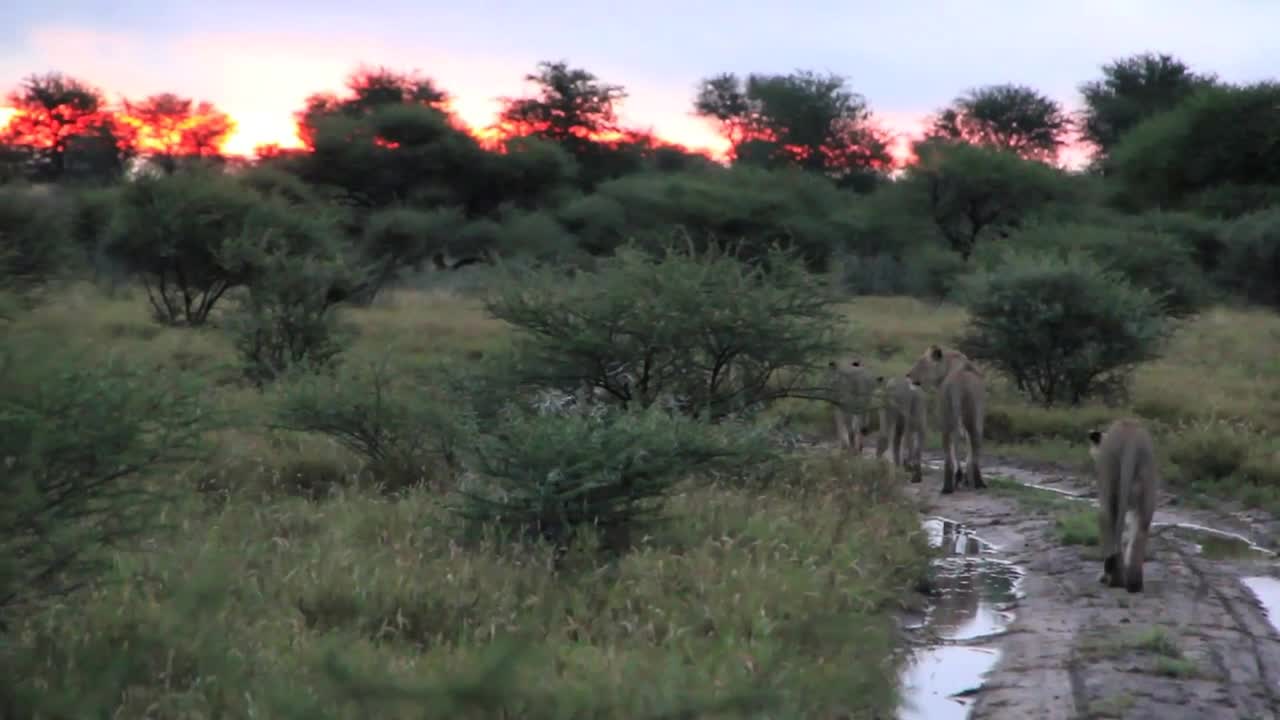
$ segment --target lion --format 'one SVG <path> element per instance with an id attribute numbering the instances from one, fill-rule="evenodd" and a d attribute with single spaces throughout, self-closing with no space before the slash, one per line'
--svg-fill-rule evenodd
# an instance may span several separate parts
<path id="1" fill-rule="evenodd" d="M 895 467 L 909 468 L 912 483 L 922 482 L 922 461 L 921 456 L 926 430 L 926 399 L 923 389 L 906 377 L 895 377 L 887 379 L 882 376 L 876 379 L 882 389 L 880 413 L 880 434 L 877 446 L 877 457 L 883 457 L 887 449 L 892 448 L 892 462 Z M 905 438 L 907 446 L 905 464 L 903 454 L 903 444 Z"/>
<path id="2" fill-rule="evenodd" d="M 952 349 L 944 349 L 936 344 L 930 346 L 917 360 L 905 375 L 918 386 L 938 389 L 939 417 L 945 461 L 942 494 L 950 494 L 966 480 L 975 489 L 984 489 L 986 485 L 982 477 L 980 457 L 985 411 L 985 380 L 983 374 L 962 352 Z M 958 465 L 956 455 L 956 435 L 961 435 L 967 440 L 968 452 L 964 469 Z"/>
<path id="3" fill-rule="evenodd" d="M 843 449 L 852 449 L 858 455 L 862 454 L 865 435 L 869 432 L 869 416 L 872 397 L 876 387 L 876 380 L 857 358 L 838 362 L 834 360 L 829 362 L 836 405 L 833 413 L 836 429 L 837 441 Z"/>
<path id="4" fill-rule="evenodd" d="M 1088 435 L 1090 454 L 1094 461 L 1098 486 L 1100 543 L 1104 553 L 1104 568 L 1099 581 L 1112 587 L 1125 587 L 1129 593 L 1138 593 L 1143 591 L 1143 568 L 1149 532 L 1156 506 L 1159 474 L 1152 436 L 1138 419 L 1120 419 L 1113 422 L 1105 431 L 1091 430 Z"/>

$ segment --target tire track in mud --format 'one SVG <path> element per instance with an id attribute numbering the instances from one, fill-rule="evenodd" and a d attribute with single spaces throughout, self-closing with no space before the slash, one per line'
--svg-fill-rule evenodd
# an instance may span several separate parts
<path id="1" fill-rule="evenodd" d="M 1179 720 L 1183 718 L 1280 718 L 1280 638 L 1255 595 L 1240 580 L 1246 575 L 1276 575 L 1275 557 L 1211 559 L 1199 553 L 1196 543 L 1169 525 L 1153 528 L 1146 566 L 1146 591 L 1138 595 L 1100 585 L 1101 562 L 1095 548 L 1063 545 L 1054 533 L 1055 512 L 1022 506 L 1016 498 L 987 491 L 960 490 L 949 496 L 941 496 L 939 470 L 929 469 L 923 483 L 905 486 L 921 503 L 923 512 L 963 523 L 984 540 L 999 547 L 1003 557 L 1024 570 L 1015 619 L 998 642 L 1001 656 L 973 697 L 970 718 L 1041 718 L 1045 719 L 1108 718 Z M 1240 533 L 1266 547 L 1275 545 L 1265 519 L 1181 508 L 1165 497 L 1156 522 L 1190 522 Z M 1075 497 L 1088 496 L 1089 480 L 1061 472 L 1055 475 L 991 457 L 985 469 L 990 476 L 1012 476 L 1019 482 L 1058 487 Z"/>

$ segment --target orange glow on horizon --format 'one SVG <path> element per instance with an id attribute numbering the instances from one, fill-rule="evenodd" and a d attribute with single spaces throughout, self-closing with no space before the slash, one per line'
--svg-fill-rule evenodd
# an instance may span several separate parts
<path id="1" fill-rule="evenodd" d="M 294 118 L 251 114 L 244 117 L 230 116 L 231 130 L 216 143 L 217 152 L 229 157 L 251 158 L 305 149 Z M 168 126 L 146 125 L 141 119 L 118 112 L 101 114 L 119 129 L 127 130 L 121 140 L 144 152 L 162 152 L 165 147 L 180 147 L 183 133 L 198 127 L 208 119 L 206 114 L 199 113 Z M 590 139 L 606 143 L 639 141 L 647 137 L 657 146 L 667 145 L 702 154 L 722 163 L 728 160 L 730 147 L 727 140 L 709 131 L 703 134 L 694 125 L 683 139 L 676 134 L 633 130 L 629 131 L 602 133 Z M 472 135 L 486 150 L 503 151 L 503 141 L 519 133 L 498 121 L 496 109 L 471 107 L 450 102 L 447 107 L 456 126 Z M 884 124 L 894 127 L 888 149 L 894 169 L 901 169 L 917 161 L 910 145 L 923 134 L 924 123 L 914 118 L 903 117 Z M 1081 165 L 1087 160 L 1088 150 L 1073 143 L 1063 149 L 1060 161 L 1069 166 Z M 0 133 L 13 128 L 23 115 L 16 108 L 0 106 Z M 374 142 L 383 147 L 392 148 L 397 144 L 379 139 Z M 47 147 L 50 139 L 41 137 L 39 144 Z M 199 154 L 213 154 L 208 149 Z"/>
<path id="2" fill-rule="evenodd" d="M 184 117 L 174 116 L 146 118 L 120 112 L 115 114 L 114 118 L 118 125 L 128 130 L 128 144 L 138 152 L 183 155 L 215 155 L 224 154 L 227 141 L 235 126 L 233 122 L 210 112 L 200 112 Z"/>

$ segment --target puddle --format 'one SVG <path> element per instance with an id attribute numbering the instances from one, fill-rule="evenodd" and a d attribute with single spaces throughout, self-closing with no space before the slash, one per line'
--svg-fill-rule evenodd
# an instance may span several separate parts
<path id="1" fill-rule="evenodd" d="M 1252 559 L 1273 558 L 1280 554 L 1261 546 L 1239 533 L 1182 521 L 1170 519 L 1172 514 L 1166 509 L 1157 509 L 1151 529 L 1169 528 L 1175 536 L 1191 541 L 1202 555 L 1209 559 Z M 1043 484 L 1045 476 L 1034 471 L 1002 465 L 992 465 L 983 469 L 993 477 L 1000 476 L 1014 481 L 1025 487 L 1050 493 L 1097 506 L 1096 497 Z M 941 461 L 926 461 L 925 465 L 935 468 L 943 467 Z"/>
<path id="2" fill-rule="evenodd" d="M 936 644 L 914 652 L 902 674 L 903 704 L 898 714 L 901 720 L 921 718 L 965 718 L 971 699 L 967 693 L 980 687 L 985 675 L 999 659 L 994 636 L 1006 629 L 1014 618 L 1013 607 L 1018 598 L 1022 572 L 1017 566 L 998 557 L 999 548 L 977 536 L 959 523 L 935 517 L 922 522 L 931 544 L 944 550 L 944 554 L 933 562 L 933 590 L 924 621 L 912 629 Z"/>
<path id="3" fill-rule="evenodd" d="M 1153 529 L 1158 527 L 1169 528 L 1166 532 L 1182 539 L 1192 542 L 1199 554 L 1208 559 L 1269 559 L 1275 557 L 1276 553 L 1255 544 L 1239 534 L 1189 523 L 1152 522 Z"/>
<path id="4" fill-rule="evenodd" d="M 993 648 L 956 646 L 940 646 L 917 654 L 903 676 L 904 700 L 898 714 L 899 720 L 962 720 L 967 717 L 972 699 L 963 693 L 981 686 L 984 676 L 999 658 L 999 652 Z"/>
<path id="5" fill-rule="evenodd" d="M 985 476 L 994 477 L 998 476 L 1007 478 L 1029 488 L 1057 494 L 1069 498 L 1082 501 L 1092 501 L 1091 497 L 1087 495 L 1044 484 L 1046 476 L 1041 473 L 1011 466 L 983 464 L 982 469 Z M 925 460 L 923 466 L 933 469 L 943 469 L 943 462 L 936 460 Z"/>

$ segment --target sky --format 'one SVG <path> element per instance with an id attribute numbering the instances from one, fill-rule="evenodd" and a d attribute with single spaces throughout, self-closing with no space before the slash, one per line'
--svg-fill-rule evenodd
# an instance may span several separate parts
<path id="1" fill-rule="evenodd" d="M 887 128 L 904 136 L 919 132 L 927 116 L 969 88 L 1007 82 L 1030 85 L 1074 109 L 1079 107 L 1078 85 L 1099 76 L 1099 67 L 1111 59 L 1146 50 L 1172 53 L 1197 69 L 1236 83 L 1276 77 L 1280 56 L 1273 34 L 1280 25 L 1280 0 L 1077 0 L 1063 3 L 1044 0 L 755 0 L 655 0 L 629 4 L 579 0 L 345 0 L 226 0 L 197 2 L 126 0 L 15 0 L 0 11 L 0 91 L 7 92 L 32 72 L 62 71 L 97 85 L 113 100 L 170 91 L 218 105 L 239 124 L 225 150 L 245 154 L 263 142 L 297 145 L 292 116 L 311 92 L 340 90 L 345 78 L 360 64 L 425 73 L 453 95 L 459 116 L 475 127 L 492 122 L 500 97 L 523 94 L 525 77 L 539 61 L 563 59 L 629 91 L 619 111 L 627 124 L 695 148 L 720 151 L 724 145 L 711 126 L 689 114 L 699 79 L 720 72 L 786 72 L 802 68 L 845 75 Z"/>

